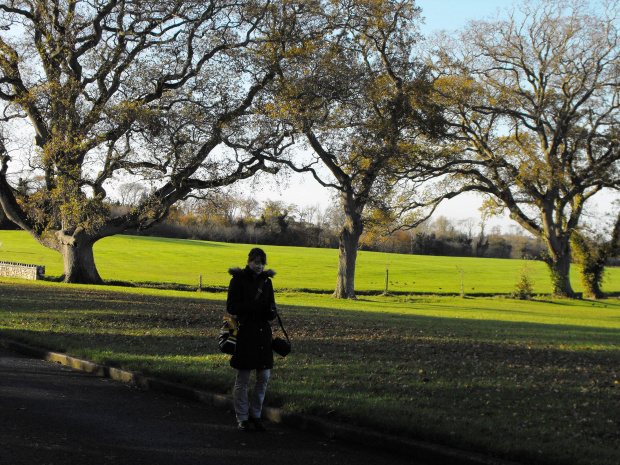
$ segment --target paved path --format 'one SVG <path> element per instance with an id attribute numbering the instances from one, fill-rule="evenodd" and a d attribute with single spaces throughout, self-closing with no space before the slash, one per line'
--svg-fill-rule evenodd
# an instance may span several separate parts
<path id="1" fill-rule="evenodd" d="M 273 423 L 267 433 L 245 433 L 237 431 L 232 412 L 206 404 L 148 390 L 144 391 L 119 381 L 99 377 L 57 364 L 36 359 L 0 348 L 0 464 L 26 465 L 75 465 L 122 464 L 175 465 L 180 464 L 255 465 L 337 465 L 389 464 L 394 465 L 424 465 L 413 457 L 393 455 L 377 449 L 332 440 Z"/>

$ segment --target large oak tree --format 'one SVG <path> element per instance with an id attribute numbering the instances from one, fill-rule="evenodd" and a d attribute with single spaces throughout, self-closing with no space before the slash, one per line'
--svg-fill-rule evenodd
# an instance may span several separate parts
<path id="1" fill-rule="evenodd" d="M 376 221 L 388 222 L 396 219 L 395 212 L 402 206 L 402 212 L 419 207 L 426 202 L 413 202 L 410 195 L 405 202 L 396 205 L 398 186 L 406 172 L 415 183 L 424 176 L 413 176 L 417 158 L 422 156 L 427 139 L 438 131 L 442 122 L 439 108 L 426 98 L 431 94 L 427 71 L 412 55 L 414 45 L 419 38 L 417 31 L 420 9 L 411 1 L 344 0 L 331 3 L 331 7 L 325 10 L 326 19 L 332 25 L 310 51 L 292 58 L 294 64 L 278 71 L 277 92 L 272 101 L 265 105 L 270 117 L 282 123 L 296 143 L 293 158 L 280 160 L 296 171 L 310 171 L 320 184 L 335 191 L 346 218 L 339 236 L 339 263 L 334 298 L 355 298 L 355 269 L 360 237 L 367 226 Z M 304 146 L 305 159 L 300 153 L 299 146 Z"/>
<path id="2" fill-rule="evenodd" d="M 191 0 L 4 0 L 0 5 L 0 91 L 2 134 L 0 149 L 0 204 L 7 217 L 45 246 L 61 252 L 64 258 L 64 280 L 68 282 L 101 283 L 94 260 L 93 244 L 102 238 L 133 228 L 145 228 L 165 217 L 171 205 L 194 192 L 224 185 L 253 175 L 260 170 L 269 170 L 261 153 L 277 141 L 254 129 L 251 115 L 257 97 L 274 78 L 285 47 L 292 47 L 314 28 L 315 2 Z M 108 191 L 119 178 L 126 181 L 148 180 L 152 189 L 140 204 L 121 216 L 110 215 Z M 36 145 L 25 162 L 15 155 L 20 130 L 32 135 Z M 17 189 L 17 176 L 38 176 L 43 181 L 37 189 Z M 30 167 L 30 173 L 16 172 L 21 165 Z M 224 149 L 229 141 L 235 142 L 234 149 Z"/>
<path id="3" fill-rule="evenodd" d="M 489 206 L 508 210 L 510 217 L 532 234 L 546 243 L 554 293 L 563 296 L 574 296 L 569 276 L 571 260 L 571 239 L 578 226 L 587 202 L 604 189 L 620 187 L 620 39 L 617 1 L 607 1 L 593 13 L 583 1 L 542 0 L 516 3 L 505 19 L 472 22 L 451 41 L 439 42 L 434 59 L 442 101 L 448 109 L 449 121 L 458 141 L 446 163 L 452 165 L 454 175 L 449 182 L 489 195 L 491 202 Z"/>

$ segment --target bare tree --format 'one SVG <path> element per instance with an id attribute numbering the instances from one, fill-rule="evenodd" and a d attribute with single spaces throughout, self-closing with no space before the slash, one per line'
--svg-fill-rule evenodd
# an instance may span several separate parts
<path id="1" fill-rule="evenodd" d="M 478 219 L 470 217 L 469 218 L 465 218 L 458 221 L 458 229 L 462 231 L 470 239 L 474 237 L 474 231 L 476 227 L 477 229 L 478 223 Z"/>
<path id="2" fill-rule="evenodd" d="M 124 206 L 133 207 L 137 206 L 142 198 L 146 195 L 146 190 L 142 184 L 138 182 L 131 182 L 129 183 L 125 183 L 119 186 L 118 190 L 118 194 L 120 198 L 120 204 Z"/>
<path id="3" fill-rule="evenodd" d="M 487 206 L 498 211 L 508 209 L 511 218 L 533 235 L 544 241 L 548 251 L 546 260 L 551 272 L 554 294 L 564 296 L 574 295 L 570 281 L 571 241 L 587 202 L 603 189 L 619 187 L 620 45 L 618 31 L 619 2 L 615 1 L 602 2 L 604 8 L 591 12 L 586 1 L 541 0 L 515 3 L 505 19 L 472 22 L 458 34 L 454 41 L 445 41 L 437 47 L 433 60 L 439 81 L 438 86 L 459 144 L 454 144 L 446 162 L 452 166 L 454 174 L 449 181 L 492 196 Z"/>

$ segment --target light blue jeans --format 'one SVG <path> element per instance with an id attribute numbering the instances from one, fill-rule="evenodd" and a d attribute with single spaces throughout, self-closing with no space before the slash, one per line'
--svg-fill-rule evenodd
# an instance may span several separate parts
<path id="1" fill-rule="evenodd" d="M 255 384 L 249 399 L 248 398 L 248 386 L 252 370 L 236 370 L 236 375 L 235 384 L 233 390 L 234 404 L 237 421 L 248 420 L 249 417 L 256 418 L 260 418 L 270 373 L 269 369 L 256 370 L 256 377 Z"/>

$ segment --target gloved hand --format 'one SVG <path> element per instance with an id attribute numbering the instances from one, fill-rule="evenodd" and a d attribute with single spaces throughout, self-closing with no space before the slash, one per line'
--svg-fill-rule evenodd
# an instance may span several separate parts
<path id="1" fill-rule="evenodd" d="M 272 320 L 276 318 L 277 314 L 275 305 L 273 306 L 270 305 L 270 307 L 267 318 L 268 320 Z"/>

